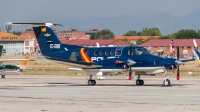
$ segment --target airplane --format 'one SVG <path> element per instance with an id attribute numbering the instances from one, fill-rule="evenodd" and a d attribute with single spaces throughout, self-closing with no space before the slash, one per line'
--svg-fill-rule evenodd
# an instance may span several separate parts
<path id="1" fill-rule="evenodd" d="M 22 71 L 25 70 L 25 66 L 27 63 L 27 61 L 34 61 L 33 59 L 29 59 L 28 60 L 29 56 L 24 56 L 24 59 L 0 59 L 0 72 L 1 78 L 5 78 L 5 75 L 17 74 L 21 74 Z M 13 62 L 14 61 L 22 61 L 18 64 L 20 65 L 16 65 L 6 64 L 3 62 L 9 62 L 9 61 Z M 3 47 L 4 46 L 0 45 L 0 58 L 1 56 Z"/>
<path id="2" fill-rule="evenodd" d="M 195 56 L 197 60 L 199 65 L 200 65 L 200 52 L 198 51 L 198 47 L 195 39 L 193 39 L 194 46 L 194 50 L 193 51 Z"/>
<path id="3" fill-rule="evenodd" d="M 122 72 L 128 73 L 128 79 L 132 81 L 132 72 L 134 71 L 137 76 L 136 85 L 143 85 L 144 81 L 139 76 L 145 73 L 145 75 L 151 74 L 155 74 L 164 72 L 165 78 L 163 84 L 165 86 L 169 86 L 171 85 L 170 81 L 168 77 L 168 70 L 171 70 L 173 65 L 178 66 L 183 63 L 179 60 L 167 58 L 167 59 L 152 54 L 145 48 L 141 46 L 130 46 L 96 47 L 85 47 L 74 45 L 62 44 L 50 26 L 63 26 L 59 24 L 47 23 L 17 23 L 7 22 L 6 25 L 16 25 L 29 26 L 33 27 L 34 32 L 43 56 L 47 59 L 56 62 L 60 64 L 69 65 L 75 67 L 81 68 L 82 70 L 86 71 L 89 76 L 87 83 L 89 86 L 96 85 L 96 81 L 92 77 L 97 75 L 102 75 L 103 73 Z"/>

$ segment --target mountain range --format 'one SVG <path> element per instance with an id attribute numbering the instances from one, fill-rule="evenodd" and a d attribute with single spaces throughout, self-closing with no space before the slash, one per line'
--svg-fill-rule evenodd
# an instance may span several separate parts
<path id="1" fill-rule="evenodd" d="M 184 16 L 180 17 L 173 16 L 169 14 L 163 12 L 151 11 L 134 15 L 125 15 L 114 17 L 100 17 L 80 18 L 69 19 L 61 18 L 55 18 L 54 16 L 54 19 L 50 18 L 45 18 L 46 20 L 44 21 L 49 21 L 53 23 L 58 23 L 64 25 L 60 27 L 56 27 L 57 30 L 67 30 L 70 28 L 76 28 L 80 31 L 87 31 L 92 28 L 104 29 L 108 29 L 112 31 L 115 35 L 122 35 L 126 33 L 126 32 L 130 30 L 141 31 L 144 27 L 151 28 L 155 27 L 160 30 L 162 35 L 167 35 L 178 31 L 182 29 L 192 29 L 196 30 L 200 29 L 200 22 L 197 20 L 200 20 L 200 10 L 195 12 L 194 12 Z M 28 20 L 30 21 L 23 21 L 26 22 L 42 22 L 40 21 Z M 1 27 L 5 27 L 4 23 L 0 28 Z"/>

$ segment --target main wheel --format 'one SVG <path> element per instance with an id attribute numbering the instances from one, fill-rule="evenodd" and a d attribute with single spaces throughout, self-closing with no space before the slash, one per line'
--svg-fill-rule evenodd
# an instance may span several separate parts
<path id="1" fill-rule="evenodd" d="M 170 86 L 171 84 L 169 79 L 166 79 L 166 82 L 164 79 L 163 85 L 166 86 Z"/>
<path id="2" fill-rule="evenodd" d="M 1 78 L 5 78 L 5 75 L 1 75 Z"/>
<path id="3" fill-rule="evenodd" d="M 88 84 L 89 86 L 93 85 L 93 80 L 88 80 Z"/>
<path id="4" fill-rule="evenodd" d="M 92 80 L 92 85 L 96 85 L 96 81 L 94 80 Z"/>
<path id="5" fill-rule="evenodd" d="M 136 80 L 136 85 L 140 85 L 140 80 Z"/>
<path id="6" fill-rule="evenodd" d="M 144 81 L 142 80 L 140 80 L 140 85 L 144 85 Z"/>

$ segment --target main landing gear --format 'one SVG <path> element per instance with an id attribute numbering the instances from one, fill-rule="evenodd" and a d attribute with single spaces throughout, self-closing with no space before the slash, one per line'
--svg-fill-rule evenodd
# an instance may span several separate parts
<path id="1" fill-rule="evenodd" d="M 167 68 L 164 73 L 165 77 L 165 80 L 163 82 L 163 86 L 171 86 L 170 80 L 168 78 L 168 73 Z"/>
<path id="2" fill-rule="evenodd" d="M 140 75 L 138 75 L 138 77 L 136 81 L 136 85 L 144 85 L 144 81 L 140 79 Z"/>
<path id="3" fill-rule="evenodd" d="M 1 78 L 5 78 L 5 75 L 1 75 Z"/>
<path id="4" fill-rule="evenodd" d="M 88 81 L 88 85 L 91 86 L 96 85 L 96 81 L 92 79 L 92 75 L 91 74 Z"/>

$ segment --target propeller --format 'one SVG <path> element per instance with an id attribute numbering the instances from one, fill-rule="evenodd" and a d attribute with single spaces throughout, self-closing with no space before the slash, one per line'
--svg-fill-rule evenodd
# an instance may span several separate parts
<path id="1" fill-rule="evenodd" d="M 132 74 L 131 65 L 129 68 L 129 73 L 128 80 L 132 80 Z M 130 47 L 130 60 L 132 60 L 132 44 Z"/>
<path id="2" fill-rule="evenodd" d="M 179 80 L 180 78 L 180 74 L 179 65 L 181 64 L 177 64 L 177 75 L 176 79 Z M 177 46 L 177 59 L 179 62 L 179 46 Z"/>

